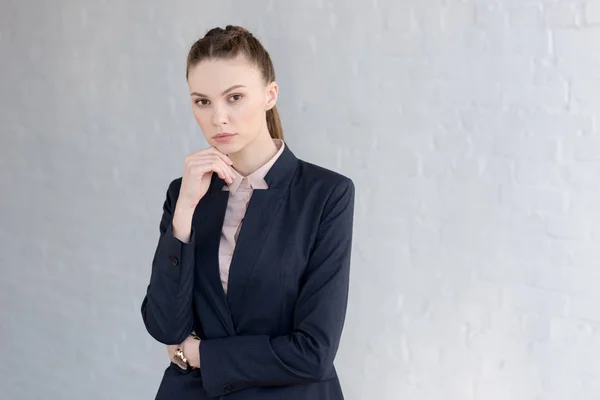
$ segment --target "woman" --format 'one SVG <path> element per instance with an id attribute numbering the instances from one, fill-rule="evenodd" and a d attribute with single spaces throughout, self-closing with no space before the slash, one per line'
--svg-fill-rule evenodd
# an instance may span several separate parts
<path id="1" fill-rule="evenodd" d="M 188 56 L 187 77 L 194 115 L 210 147 L 189 155 L 186 159 L 182 177 L 170 182 L 160 223 L 160 237 L 154 257 L 150 281 L 142 307 L 143 320 L 150 335 L 167 346 L 171 362 L 158 389 L 157 399 L 299 399 L 344 399 L 333 363 L 337 351 L 346 311 L 353 223 L 354 186 L 350 178 L 298 159 L 284 142 L 280 120 L 275 107 L 279 90 L 270 56 L 254 36 L 241 27 L 227 25 L 226 29 L 214 28 L 192 46 Z"/>

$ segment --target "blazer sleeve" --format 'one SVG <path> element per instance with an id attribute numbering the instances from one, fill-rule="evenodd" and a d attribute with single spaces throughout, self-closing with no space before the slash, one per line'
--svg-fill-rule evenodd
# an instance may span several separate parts
<path id="1" fill-rule="evenodd" d="M 338 348 L 346 313 L 349 283 L 354 207 L 354 185 L 348 178 L 337 184 L 325 205 L 294 312 L 294 330 L 289 335 L 274 337 L 265 335 L 235 336 L 200 341 L 201 372 L 204 388 L 210 396 L 215 397 L 254 386 L 284 386 L 319 381 L 333 377 L 333 362 Z"/>
<path id="2" fill-rule="evenodd" d="M 181 344 L 193 329 L 192 299 L 194 260 L 194 235 L 192 231 L 190 242 L 183 243 L 173 235 L 172 228 L 173 213 L 179 192 L 180 180 L 174 180 L 169 186 L 163 206 L 163 211 L 159 226 L 160 235 L 152 263 L 151 277 L 141 308 L 142 317 L 146 328 L 150 335 L 158 341 L 164 344 Z"/>

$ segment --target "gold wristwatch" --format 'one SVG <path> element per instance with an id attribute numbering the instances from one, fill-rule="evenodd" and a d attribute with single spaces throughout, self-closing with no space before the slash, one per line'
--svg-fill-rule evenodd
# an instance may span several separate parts
<path id="1" fill-rule="evenodd" d="M 177 366 L 183 370 L 187 370 L 190 367 L 186 357 L 185 357 L 181 348 L 177 348 L 173 356 L 173 361 Z"/>
<path id="2" fill-rule="evenodd" d="M 192 370 L 197 368 L 195 368 L 190 366 L 187 360 L 187 359 L 183 353 L 182 349 L 178 347 L 175 352 L 173 356 L 173 362 L 179 367 L 183 370 L 192 369 Z M 195 334 L 197 333 L 193 332 L 189 335 L 191 336 L 195 339 L 200 340 L 200 338 Z"/>

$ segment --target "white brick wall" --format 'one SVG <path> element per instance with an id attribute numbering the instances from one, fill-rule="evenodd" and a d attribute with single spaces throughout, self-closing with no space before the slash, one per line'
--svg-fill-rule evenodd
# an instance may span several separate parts
<path id="1" fill-rule="evenodd" d="M 96 2 L 66 1 L 49 3 L 3 0 L 0 13 L 0 183 L 0 308 L 0 386 L 5 399 L 151 399 L 166 363 L 164 350 L 145 333 L 139 312 L 155 244 L 162 200 L 167 183 L 180 172 L 183 155 L 204 145 L 189 109 L 184 79 L 185 53 L 196 37 L 213 25 L 243 24 L 260 37 L 273 55 L 281 89 L 280 105 L 290 147 L 303 158 L 346 173 L 355 180 L 358 190 L 351 304 L 337 366 L 349 400 L 391 399 L 430 400 L 583 400 L 600 398 L 600 170 L 600 0 L 410 0 L 344 1 Z"/>

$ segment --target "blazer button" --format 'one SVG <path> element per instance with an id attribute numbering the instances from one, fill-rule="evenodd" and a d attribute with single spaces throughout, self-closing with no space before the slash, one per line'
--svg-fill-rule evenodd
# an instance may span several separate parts
<path id="1" fill-rule="evenodd" d="M 233 389 L 232 384 L 231 386 L 228 382 L 226 385 L 225 383 L 224 389 L 223 387 L 225 393 L 228 393 L 232 391 Z"/>
<path id="2" fill-rule="evenodd" d="M 177 257 L 175 256 L 171 256 L 171 262 L 173 266 L 177 266 L 179 265 L 179 261 Z"/>

